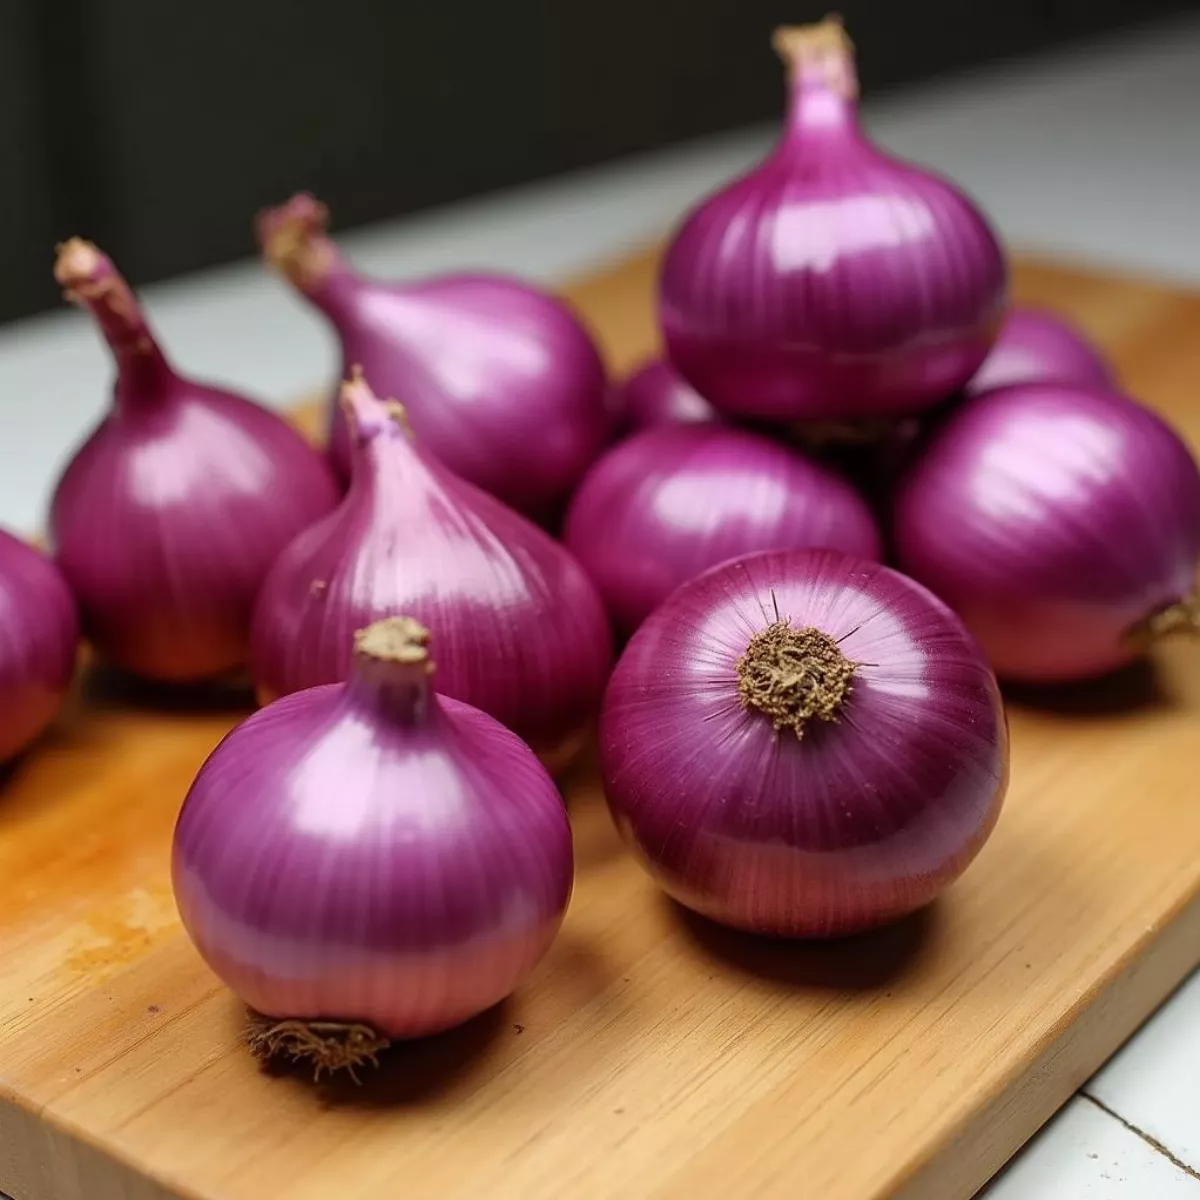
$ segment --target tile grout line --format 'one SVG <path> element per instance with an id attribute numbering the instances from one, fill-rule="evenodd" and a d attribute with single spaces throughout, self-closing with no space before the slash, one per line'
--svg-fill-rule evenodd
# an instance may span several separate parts
<path id="1" fill-rule="evenodd" d="M 1200 1183 L 1200 1172 L 1176 1156 L 1172 1151 L 1156 1138 L 1122 1116 L 1089 1092 L 1081 1089 L 1078 1094 L 1121 1125 L 1144 1142 L 1151 1148 L 1167 1159 L 1177 1168 Z"/>

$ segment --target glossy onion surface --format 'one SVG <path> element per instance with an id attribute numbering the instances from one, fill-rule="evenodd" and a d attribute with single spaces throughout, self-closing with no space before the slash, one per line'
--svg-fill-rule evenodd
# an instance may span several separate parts
<path id="1" fill-rule="evenodd" d="M 775 935 L 822 936 L 861 930 L 898 917 L 928 903 L 969 865 L 996 822 L 1007 779 L 1007 728 L 997 686 L 976 644 L 953 613 L 921 586 L 890 569 L 828 550 L 763 553 L 720 566 L 684 585 L 640 627 L 619 662 L 606 695 L 600 730 L 601 763 L 608 801 L 618 828 L 667 892 L 688 907 L 729 926 Z M 848 695 L 833 721 L 810 723 L 799 739 L 739 697 L 739 662 L 755 636 L 777 624 L 776 611 L 793 631 L 812 627 L 828 635 L 855 668 Z"/>
<path id="2" fill-rule="evenodd" d="M 52 563 L 34 547 L 0 530 L 0 763 L 20 752 L 47 727 L 59 711 L 74 673 L 79 635 L 79 621 L 76 606 L 65 581 Z"/>
<path id="3" fill-rule="evenodd" d="M 645 362 L 620 385 L 616 408 L 621 420 L 627 427 L 635 429 L 666 424 L 684 424 L 716 420 L 718 415 L 712 407 L 664 358 L 654 358 Z"/>
<path id="4" fill-rule="evenodd" d="M 176 899 L 186 929 L 211 969 L 249 1006 L 268 1017 L 366 1023 L 393 1039 L 424 1035 L 458 1024 L 505 998 L 547 951 L 563 918 L 573 882 L 571 835 L 561 799 L 546 772 L 525 744 L 489 716 L 451 699 L 419 695 L 357 669 L 350 682 L 296 693 L 256 713 L 228 736 L 206 761 L 187 796 L 174 838 L 173 876 Z"/>
<path id="5" fill-rule="evenodd" d="M 273 561 L 297 533 L 334 508 L 339 492 L 326 461 L 278 416 L 240 396 L 184 378 L 171 368 L 149 329 L 135 297 L 108 259 L 94 247 L 77 239 L 62 248 L 56 273 L 71 297 L 89 307 L 112 351 L 118 368 L 112 410 L 84 442 L 62 474 L 53 497 L 49 528 L 55 556 L 81 607 L 85 634 L 105 658 L 138 675 L 168 683 L 214 678 L 247 664 L 254 599 Z"/>
<path id="6" fill-rule="evenodd" d="M 757 550 L 826 547 L 871 560 L 881 557 L 880 537 L 872 512 L 853 486 L 830 468 L 757 434 L 712 424 L 660 427 L 637 433 L 614 448 L 588 473 L 568 511 L 564 540 L 597 585 L 617 626 L 629 633 L 680 584 L 720 562 Z"/>
<path id="7" fill-rule="evenodd" d="M 991 352 L 966 389 L 971 394 L 1006 386 L 1031 383 L 1056 383 L 1110 390 L 1115 386 L 1113 372 L 1095 347 L 1076 329 L 1054 314 L 1033 309 L 1017 308 L 1010 313 Z"/>
<path id="8" fill-rule="evenodd" d="M 598 352 L 580 322 L 562 301 L 520 280 L 495 275 L 459 274 L 400 284 L 367 279 L 352 271 L 326 235 L 327 212 L 310 197 L 300 196 L 260 217 L 260 240 L 269 259 L 333 324 L 342 342 L 343 378 L 359 365 L 376 393 L 402 401 L 421 443 L 452 471 L 526 514 L 539 517 L 555 512 L 601 449 L 610 428 L 606 373 Z M 351 454 L 345 423 L 335 402 L 330 411 L 330 455 L 341 476 L 349 477 Z"/>
<path id="9" fill-rule="evenodd" d="M 569 552 L 525 518 L 451 473 L 411 439 L 401 419 L 360 383 L 347 386 L 357 440 L 352 486 L 339 509 L 298 537 L 279 559 L 262 590 L 255 617 L 253 672 L 261 693 L 267 698 L 346 678 L 353 632 L 377 619 L 403 611 L 430 628 L 439 648 L 438 690 L 487 711 L 550 758 L 575 737 L 597 711 L 612 655 L 607 618 L 595 589 Z"/>
<path id="10" fill-rule="evenodd" d="M 809 29 L 779 31 L 776 44 L 791 67 L 791 110 L 781 141 L 764 163 L 700 204 L 685 220 L 667 250 L 660 281 L 660 316 L 670 360 L 712 405 L 725 414 L 783 420 L 856 418 L 905 415 L 925 410 L 963 386 L 983 363 L 1004 312 L 1007 273 L 1001 248 L 979 209 L 953 185 L 917 167 L 889 158 L 870 143 L 859 127 L 853 54 L 840 26 L 831 21 Z"/>
<path id="11" fill-rule="evenodd" d="M 1187 447 L 1157 415 L 1119 394 L 1049 384 L 999 389 L 968 400 L 947 419 L 913 463 L 894 497 L 894 542 L 900 566 L 935 591 L 965 619 L 1001 676 L 1032 682 L 1062 681 L 1097 675 L 1132 659 L 1140 647 L 1133 628 L 1162 611 L 1194 597 L 1200 548 L 1200 474 Z"/>

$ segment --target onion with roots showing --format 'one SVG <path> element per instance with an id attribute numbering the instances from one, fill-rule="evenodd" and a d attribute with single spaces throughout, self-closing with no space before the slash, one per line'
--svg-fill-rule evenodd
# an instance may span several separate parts
<path id="1" fill-rule="evenodd" d="M 571 832 L 558 790 L 531 750 L 498 722 L 470 706 L 435 693 L 429 631 L 408 617 L 376 622 L 355 636 L 349 680 L 292 694 L 257 712 L 227 736 L 203 765 L 185 800 L 174 837 L 173 884 L 183 924 L 207 964 L 252 1010 L 250 1045 L 261 1058 L 283 1055 L 311 1063 L 318 1072 L 361 1068 L 392 1040 L 420 1037 L 459 1025 L 512 993 L 547 952 L 564 917 L 574 880 Z"/>
<path id="2" fill-rule="evenodd" d="M 57 482 L 50 513 L 50 536 L 55 558 L 78 601 L 85 635 L 103 658 L 134 674 L 158 682 L 185 683 L 213 680 L 247 665 L 253 603 L 272 563 L 295 535 L 334 508 L 340 492 L 326 461 L 283 419 L 243 397 L 181 376 L 167 361 L 134 294 L 108 258 L 92 244 L 75 238 L 60 247 L 54 273 L 69 297 L 89 310 L 113 354 L 117 370 L 112 409 L 75 454 Z"/>
<path id="3" fill-rule="evenodd" d="M 600 725 L 600 762 L 607 800 L 619 831 L 667 893 L 686 906 L 723 925 L 774 936 L 821 937 L 869 929 L 923 907 L 964 871 L 983 845 L 998 816 L 1008 777 L 1007 729 L 997 684 L 979 648 L 954 614 L 923 587 L 893 570 L 827 550 L 767 552 L 721 565 L 681 586 L 636 632 L 616 667 L 607 692 Z"/>
<path id="4" fill-rule="evenodd" d="M 333 324 L 341 342 L 344 376 L 357 364 L 376 393 L 400 399 L 422 444 L 452 471 L 525 514 L 541 519 L 555 515 L 607 439 L 612 418 L 608 405 L 608 385 L 602 360 L 583 326 L 562 301 L 520 280 L 496 275 L 457 274 L 404 283 L 367 279 L 351 269 L 327 234 L 328 210 L 310 196 L 302 194 L 258 217 L 258 237 L 266 259 Z M 330 412 L 330 456 L 343 479 L 350 475 L 352 453 L 344 422 L 335 403 Z"/>

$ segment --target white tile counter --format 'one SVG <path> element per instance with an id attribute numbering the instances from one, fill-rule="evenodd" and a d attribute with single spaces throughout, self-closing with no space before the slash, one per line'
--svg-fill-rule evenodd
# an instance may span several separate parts
<path id="1" fill-rule="evenodd" d="M 980 197 L 1012 244 L 1200 283 L 1200 19 L 1062 56 L 1054 56 L 899 95 L 867 109 L 870 126 L 897 153 L 939 166 Z M 551 283 L 659 235 L 692 199 L 759 156 L 773 130 L 756 129 L 356 233 L 342 240 L 350 256 L 382 274 L 410 274 L 454 266 L 508 268 Z M 990 1200 L 1200 1200 L 1200 978 L 1193 978 L 986 1190 Z M 255 263 L 245 263 L 148 289 L 144 299 L 171 352 L 183 369 L 237 386 L 280 407 L 333 377 L 333 344 L 320 322 Z M 105 405 L 109 365 L 83 315 L 66 310 L 0 329 L 0 523 L 24 531 L 38 528 L 57 466 Z"/>

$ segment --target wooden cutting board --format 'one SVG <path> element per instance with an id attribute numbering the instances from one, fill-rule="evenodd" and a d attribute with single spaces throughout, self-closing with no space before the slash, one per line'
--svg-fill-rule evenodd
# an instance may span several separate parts
<path id="1" fill-rule="evenodd" d="M 468 1197 L 549 1198 L 733 1197 L 956 1200 L 978 1188 L 1200 961 L 1199 647 L 1177 643 L 1151 668 L 1055 696 L 1013 698 L 1013 786 L 996 834 L 967 876 L 929 911 L 879 934 L 827 946 L 772 944 L 727 934 L 673 908 L 620 849 L 593 776 L 583 768 L 567 789 L 577 837 L 579 881 L 565 929 L 549 957 L 518 996 L 458 1032 L 399 1048 L 363 1088 L 260 1071 L 241 1044 L 242 1009 L 201 964 L 178 926 L 169 886 L 168 846 L 175 814 L 196 767 L 241 712 L 179 699 L 165 707 L 92 676 L 57 729 L 11 771 L 0 792 L 0 1187 L 20 1200 L 366 1200 Z M 1108 348 L 1132 390 L 1160 407 L 1200 446 L 1200 295 L 1028 263 L 1017 269 L 1016 295 L 1069 313 Z M 652 259 L 646 256 L 569 289 L 620 370 L 652 347 Z"/>

